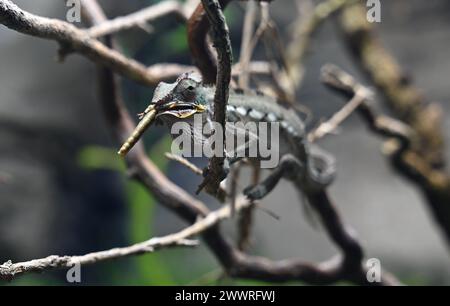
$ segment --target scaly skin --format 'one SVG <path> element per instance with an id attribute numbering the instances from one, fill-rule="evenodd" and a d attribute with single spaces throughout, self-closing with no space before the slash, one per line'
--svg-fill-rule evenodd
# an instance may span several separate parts
<path id="1" fill-rule="evenodd" d="M 227 121 L 279 122 L 282 131 L 285 131 L 280 135 L 285 138 L 280 144 L 288 148 L 280 148 L 280 151 L 291 155 L 298 160 L 294 167 L 298 172 L 305 172 L 302 168 L 307 170 L 305 175 L 294 176 L 291 180 L 296 181 L 296 185 L 301 185 L 305 188 L 314 189 L 320 189 L 330 184 L 334 177 L 334 158 L 330 155 L 319 148 L 308 143 L 306 139 L 305 128 L 304 124 L 294 109 L 285 107 L 277 102 L 275 98 L 263 94 L 257 91 L 235 89 L 230 91 L 227 107 Z M 203 91 L 207 101 L 208 105 L 213 105 L 215 87 L 205 87 Z M 286 170 L 292 171 L 292 162 L 291 167 Z"/>

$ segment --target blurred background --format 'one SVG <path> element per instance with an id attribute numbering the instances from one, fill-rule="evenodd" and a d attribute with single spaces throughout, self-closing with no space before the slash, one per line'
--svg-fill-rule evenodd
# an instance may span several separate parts
<path id="1" fill-rule="evenodd" d="M 79 55 L 70 55 L 63 64 L 56 61 L 57 43 L 23 35 L 0 26 L 0 261 L 24 261 L 53 254 L 74 255 L 126 245 L 180 230 L 185 224 L 155 202 L 138 184 L 128 181 L 123 172 L 124 167 L 114 153 L 117 148 L 107 131 L 96 96 L 95 65 Z M 367 132 L 357 116 L 352 116 L 342 127 L 339 135 L 325 138 L 320 144 L 337 158 L 338 176 L 331 188 L 331 193 L 345 221 L 355 228 L 369 258 L 377 257 L 383 266 L 407 284 L 450 285 L 450 255 L 440 232 L 430 215 L 420 193 L 391 170 L 380 150 L 381 140 Z M 445 113 L 443 130 L 447 132 L 450 126 L 448 78 L 450 74 L 449 50 L 450 46 L 450 2 L 446 0 L 382 0 L 382 22 L 376 25 L 384 44 L 395 56 L 430 100 L 440 102 Z M 216 284 L 220 269 L 215 259 L 204 246 L 193 249 L 169 249 L 142 256 L 82 267 L 82 284 L 126 284 L 155 285 Z M 279 216 L 279 221 L 260 210 L 256 211 L 255 227 L 249 252 L 275 259 L 298 257 L 313 261 L 327 260 L 337 251 L 320 228 L 315 229 L 306 222 L 294 188 L 289 183 L 282 183 L 263 201 L 263 205 Z M 326 63 L 335 63 L 367 83 L 351 59 L 331 19 L 321 27 L 311 44 L 306 62 L 305 79 L 297 94 L 299 102 L 312 110 L 314 123 L 338 110 L 345 101 L 329 91 L 319 82 L 320 67 Z M 160 62 L 191 64 L 186 38 L 186 28 L 174 19 L 168 18 L 152 23 L 154 29 L 151 34 L 135 29 L 120 33 L 117 37 L 124 47 L 124 53 L 148 65 Z M 173 181 L 193 193 L 200 182 L 200 178 L 164 157 L 163 153 L 170 150 L 170 142 L 164 129 L 156 129 L 145 136 L 145 143 L 151 158 Z M 62 0 L 14 0 L 18 6 L 37 15 L 65 19 L 67 8 Z M 122 79 L 124 98 L 132 114 L 144 110 L 154 90 Z M 296 11 L 294 1 L 275 1 L 270 4 L 272 17 L 278 25 L 283 38 L 288 39 Z M 244 4 L 235 2 L 226 9 L 226 17 L 230 27 L 235 59 L 239 59 Z M 159 1 L 139 0 L 100 0 L 109 18 L 130 13 Z M 21 277 L 6 285 L 39 284 L 65 285 L 65 271 L 54 271 Z M 234 238 L 234 219 L 225 222 L 225 231 Z M 252 284 L 256 282 L 221 279 L 220 284 Z M 201 195 L 202 199 L 215 209 L 220 205 L 209 196 Z M 254 59 L 263 59 L 264 47 L 258 46 Z"/>

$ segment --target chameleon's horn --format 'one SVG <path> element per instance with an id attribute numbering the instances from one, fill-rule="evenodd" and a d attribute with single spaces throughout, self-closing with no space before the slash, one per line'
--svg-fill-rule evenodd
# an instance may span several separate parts
<path id="1" fill-rule="evenodd" d="M 118 152 L 119 155 L 123 157 L 126 155 L 137 142 L 142 135 L 148 127 L 153 121 L 156 115 L 156 110 L 152 107 L 144 116 L 125 143 L 122 145 Z"/>

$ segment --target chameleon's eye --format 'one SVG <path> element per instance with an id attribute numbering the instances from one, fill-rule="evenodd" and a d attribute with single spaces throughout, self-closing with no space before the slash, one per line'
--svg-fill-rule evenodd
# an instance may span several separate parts
<path id="1" fill-rule="evenodd" d="M 197 82 L 193 80 L 189 79 L 182 79 L 178 84 L 175 91 L 179 99 L 185 102 L 192 102 L 196 97 Z"/>
<path id="2" fill-rule="evenodd" d="M 191 101 L 195 99 L 195 93 L 194 89 L 196 89 L 192 86 L 189 86 L 185 88 L 187 89 L 183 91 L 182 94 L 186 102 L 187 101 Z"/>
<path id="3" fill-rule="evenodd" d="M 196 94 L 195 90 L 197 88 L 191 83 L 192 84 L 187 83 L 189 84 L 184 84 L 184 88 L 182 91 L 182 95 L 186 102 L 194 101 Z"/>

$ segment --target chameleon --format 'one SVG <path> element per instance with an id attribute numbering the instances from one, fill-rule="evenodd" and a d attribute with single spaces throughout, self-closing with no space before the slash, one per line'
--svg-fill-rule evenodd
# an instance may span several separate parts
<path id="1" fill-rule="evenodd" d="M 227 122 L 278 122 L 280 129 L 279 143 L 280 161 L 267 177 L 257 184 L 244 189 L 244 194 L 252 200 L 261 199 L 273 190 L 281 178 L 287 178 L 303 191 L 313 191 L 323 189 L 333 181 L 335 174 L 334 158 L 318 147 L 308 142 L 305 124 L 294 109 L 277 102 L 276 98 L 252 90 L 230 89 L 226 112 Z M 184 73 L 173 83 L 162 82 L 156 87 L 151 103 L 139 116 L 141 120 L 131 135 L 117 153 L 124 157 L 142 135 L 147 128 L 155 121 L 162 121 L 170 128 L 175 122 L 182 121 L 187 122 L 192 126 L 194 115 L 201 114 L 203 122 L 209 122 L 213 120 L 215 86 L 203 84 L 200 76 L 195 73 Z M 225 165 L 230 165 L 239 159 L 227 155 Z"/>

